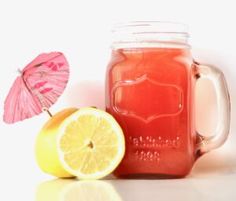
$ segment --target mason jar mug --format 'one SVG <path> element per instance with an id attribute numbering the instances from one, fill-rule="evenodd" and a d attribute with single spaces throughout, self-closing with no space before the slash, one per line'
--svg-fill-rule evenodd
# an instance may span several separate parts
<path id="1" fill-rule="evenodd" d="M 126 141 L 126 150 L 125 155 L 121 163 L 115 172 L 115 175 L 121 177 L 151 176 L 164 177 L 182 177 L 188 174 L 197 158 L 203 154 L 222 145 L 226 139 L 229 132 L 230 114 L 230 107 L 229 96 L 226 83 L 222 72 L 218 69 L 214 67 L 198 63 L 192 58 L 190 45 L 188 43 L 188 34 L 186 30 L 186 26 L 182 24 L 166 22 L 133 22 L 129 23 L 117 25 L 113 31 L 114 40 L 112 44 L 112 50 L 111 59 L 108 65 L 106 77 L 106 111 L 113 115 L 123 129 Z M 200 78 L 206 78 L 212 81 L 215 88 L 219 115 L 216 129 L 213 136 L 205 136 L 198 133 L 195 126 L 195 83 Z"/>

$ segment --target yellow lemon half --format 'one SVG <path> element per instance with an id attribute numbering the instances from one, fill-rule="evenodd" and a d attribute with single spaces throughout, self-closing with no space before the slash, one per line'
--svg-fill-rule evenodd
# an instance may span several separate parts
<path id="1" fill-rule="evenodd" d="M 78 110 L 75 108 L 69 108 L 53 116 L 46 124 L 41 131 L 37 139 L 36 146 L 36 157 L 39 165 L 43 171 L 58 177 L 71 177 L 76 176 L 80 179 L 98 179 L 106 176 L 112 172 L 118 165 L 124 156 L 125 146 L 124 136 L 122 130 L 114 118 L 109 114 L 101 110 L 93 108 L 83 108 Z"/>
<path id="2" fill-rule="evenodd" d="M 65 170 L 71 174 L 76 176 L 80 179 L 98 179 L 106 176 L 112 172 L 118 165 L 124 156 L 125 148 L 125 142 L 123 132 L 121 128 L 114 118 L 109 114 L 101 110 L 93 108 L 82 108 L 75 112 L 64 120 L 60 126 L 57 138 L 57 149 L 60 161 Z"/>

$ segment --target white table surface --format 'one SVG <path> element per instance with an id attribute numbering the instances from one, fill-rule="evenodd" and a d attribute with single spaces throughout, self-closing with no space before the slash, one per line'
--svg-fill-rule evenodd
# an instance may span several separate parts
<path id="1" fill-rule="evenodd" d="M 13 200 L 32 201 L 89 201 L 156 201 L 164 200 L 179 201 L 206 201 L 216 201 L 220 200 L 229 201 L 236 201 L 236 160 L 232 158 L 225 152 L 221 153 L 220 151 L 214 151 L 204 156 L 197 162 L 192 171 L 186 178 L 180 179 L 153 179 L 149 180 L 141 179 L 133 180 L 109 178 L 105 180 L 93 181 L 82 181 L 70 179 L 56 179 L 45 174 L 40 171 L 37 175 L 32 174 L 29 176 L 24 173 L 16 172 L 14 177 L 5 174 L 0 181 L 0 200 L 3 201 Z"/>
<path id="2" fill-rule="evenodd" d="M 42 183 L 38 187 L 36 193 L 36 201 L 58 200 L 75 201 L 79 200 L 88 201 L 94 200 L 99 201 L 114 201 L 118 200 L 123 201 L 146 201 L 144 200 L 152 201 L 156 200 L 189 201 L 195 201 L 205 200 L 209 201 L 228 200 L 236 200 L 236 173 L 227 175 L 215 177 L 195 178 L 190 178 L 174 180 L 114 180 L 92 181 L 55 180 Z M 60 185 L 63 185 L 62 189 Z"/>

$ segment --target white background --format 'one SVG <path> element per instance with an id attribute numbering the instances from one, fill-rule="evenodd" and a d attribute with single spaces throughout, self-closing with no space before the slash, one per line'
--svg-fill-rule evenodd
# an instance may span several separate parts
<path id="1" fill-rule="evenodd" d="M 3 113 L 3 102 L 17 74 L 17 68 L 22 68 L 41 52 L 62 51 L 66 56 L 70 64 L 71 70 L 70 80 L 64 93 L 55 105 L 50 110 L 54 113 L 65 107 L 77 106 L 78 107 L 94 105 L 104 109 L 104 82 L 106 66 L 109 60 L 110 52 L 109 46 L 111 39 L 110 30 L 113 23 L 134 20 L 162 20 L 182 22 L 189 25 L 191 37 L 190 42 L 193 48 L 193 55 L 198 61 L 212 64 L 219 67 L 225 74 L 231 96 L 232 110 L 231 130 L 229 138 L 223 147 L 204 156 L 197 163 L 187 181 L 196 181 L 195 184 L 204 187 L 199 189 L 192 188 L 186 183 L 178 184 L 179 181 L 170 181 L 173 188 L 183 185 L 190 199 L 192 194 L 203 197 L 208 191 L 208 187 L 221 190 L 233 198 L 234 190 L 230 190 L 230 185 L 236 178 L 236 148 L 235 143 L 236 139 L 235 132 L 236 111 L 235 107 L 236 99 L 236 89 L 235 85 L 236 73 L 235 67 L 236 63 L 235 49 L 236 45 L 236 33 L 235 22 L 236 16 L 234 0 L 152 0 L 139 1 L 135 0 L 104 0 L 94 1 L 88 0 L 84 1 L 74 0 L 41 0 L 37 1 L 31 0 L 0 0 L 0 117 Z M 34 154 L 34 143 L 38 132 L 49 117 L 45 114 L 13 125 L 6 125 L 0 120 L 0 200 L 34 200 L 35 192 L 38 184 L 54 178 L 40 171 L 35 161 Z M 200 132 L 213 135 L 216 120 L 214 94 L 209 83 L 201 82 L 201 87 L 198 107 L 197 125 Z M 127 195 L 118 182 L 112 185 L 119 191 L 123 200 L 143 199 L 151 194 L 159 188 L 165 192 L 169 185 L 162 181 L 149 181 L 152 185 L 147 184 L 143 181 L 135 181 L 131 186 L 130 181 L 122 185 L 130 189 Z M 137 191 L 141 188 L 145 193 L 140 196 L 135 196 L 135 192 L 131 193 L 132 190 Z M 220 200 L 222 197 L 211 194 L 208 200 Z M 174 190 L 172 196 L 183 200 L 185 199 Z M 211 178 L 213 182 L 205 183 L 203 178 Z M 202 183 L 195 178 L 203 179 Z M 165 193 L 154 195 L 165 196 Z M 154 191 L 148 191 L 152 186 Z"/>

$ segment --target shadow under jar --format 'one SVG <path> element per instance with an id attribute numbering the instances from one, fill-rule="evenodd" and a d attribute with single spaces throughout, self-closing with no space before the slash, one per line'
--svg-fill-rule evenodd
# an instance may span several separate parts
<path id="1" fill-rule="evenodd" d="M 185 25 L 176 23 L 164 22 L 133 22 L 129 23 L 117 25 L 113 30 L 114 40 L 112 47 L 112 53 L 110 62 L 107 69 L 106 80 L 106 111 L 113 115 L 123 129 L 126 141 L 126 151 L 123 160 L 114 173 L 117 177 L 133 178 L 137 177 L 148 178 L 174 178 L 186 176 L 190 171 L 194 163 L 198 157 L 207 152 L 222 145 L 226 139 L 229 132 L 230 114 L 230 105 L 228 92 L 225 80 L 221 71 L 214 67 L 200 64 L 194 61 L 191 55 L 190 46 L 187 41 L 188 35 Z M 202 77 L 212 80 L 216 92 L 219 116 L 216 130 L 214 136 L 206 137 L 197 133 L 195 126 L 194 98 L 196 81 Z"/>

